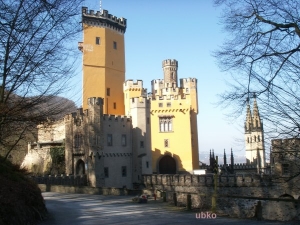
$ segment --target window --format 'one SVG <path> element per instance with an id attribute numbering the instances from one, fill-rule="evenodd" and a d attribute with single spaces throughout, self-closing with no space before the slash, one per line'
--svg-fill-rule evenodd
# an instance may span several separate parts
<path id="1" fill-rule="evenodd" d="M 173 123 L 172 119 L 173 120 L 171 116 L 167 116 L 165 117 L 161 117 L 159 118 L 160 128 L 160 132 L 171 132 L 173 128 L 172 127 L 172 121 Z"/>
<path id="2" fill-rule="evenodd" d="M 254 142 L 256 142 L 256 136 L 254 136 Z"/>
<path id="3" fill-rule="evenodd" d="M 117 49 L 117 42 L 114 41 L 113 44 L 113 48 L 116 49 Z"/>
<path id="4" fill-rule="evenodd" d="M 126 136 L 124 133 L 122 136 L 121 142 L 122 146 L 126 146 Z"/>
<path id="5" fill-rule="evenodd" d="M 140 148 L 144 148 L 144 141 L 140 141 Z"/>
<path id="6" fill-rule="evenodd" d="M 167 103 L 167 107 L 171 107 L 171 103 L 169 103 L 171 102 Z"/>
<path id="7" fill-rule="evenodd" d="M 104 177 L 107 178 L 109 177 L 109 168 L 108 167 L 104 167 Z"/>
<path id="8" fill-rule="evenodd" d="M 282 164 L 282 175 L 289 175 L 289 164 Z"/>
<path id="9" fill-rule="evenodd" d="M 98 134 L 96 137 L 96 141 L 95 139 L 96 143 L 94 143 L 98 146 L 100 146 L 101 141 L 100 140 L 100 136 Z"/>
<path id="10" fill-rule="evenodd" d="M 146 161 L 146 168 L 149 168 L 149 163 L 150 162 Z"/>
<path id="11" fill-rule="evenodd" d="M 113 108 L 116 109 L 116 102 L 113 103 Z"/>
<path id="12" fill-rule="evenodd" d="M 258 142 L 260 142 L 260 135 L 258 135 Z"/>
<path id="13" fill-rule="evenodd" d="M 100 45 L 100 37 L 96 37 L 96 45 Z"/>
<path id="14" fill-rule="evenodd" d="M 166 139 L 164 141 L 164 147 L 167 147 L 165 148 L 169 147 L 169 141 L 170 140 Z"/>
<path id="15" fill-rule="evenodd" d="M 247 143 L 249 143 L 249 137 L 247 137 Z"/>
<path id="16" fill-rule="evenodd" d="M 81 147 L 82 143 L 82 134 L 75 134 L 74 142 L 75 148 L 77 148 Z"/>
<path id="17" fill-rule="evenodd" d="M 107 88 L 107 96 L 110 96 L 110 88 Z"/>
<path id="18" fill-rule="evenodd" d="M 159 103 L 159 107 L 163 107 L 163 103 Z"/>
<path id="19" fill-rule="evenodd" d="M 121 173 L 122 173 L 122 177 L 126 177 L 127 175 L 127 170 L 126 166 L 122 166 Z"/>
<path id="20" fill-rule="evenodd" d="M 112 142 L 113 144 L 112 139 L 112 134 L 107 134 L 107 146 L 112 146 Z"/>

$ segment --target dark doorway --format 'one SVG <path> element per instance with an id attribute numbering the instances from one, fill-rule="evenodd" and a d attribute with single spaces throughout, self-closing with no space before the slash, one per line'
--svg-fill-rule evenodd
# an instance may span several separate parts
<path id="1" fill-rule="evenodd" d="M 162 174 L 176 174 L 176 163 L 175 161 L 171 156 L 167 155 L 163 157 L 162 157 L 159 162 L 159 173 Z"/>
<path id="2" fill-rule="evenodd" d="M 81 175 L 85 174 L 85 165 L 83 161 L 84 160 L 79 159 L 76 164 L 76 175 Z"/>

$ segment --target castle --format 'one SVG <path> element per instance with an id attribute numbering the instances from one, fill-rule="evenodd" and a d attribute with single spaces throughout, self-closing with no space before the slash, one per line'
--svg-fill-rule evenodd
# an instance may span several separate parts
<path id="1" fill-rule="evenodd" d="M 166 174 L 193 173 L 199 166 L 197 123 L 198 104 L 197 99 L 197 78 L 186 78 L 178 80 L 178 61 L 167 59 L 162 62 L 164 79 L 152 80 L 152 93 L 148 94 L 141 81 L 125 80 L 125 63 L 124 34 L 126 30 L 127 22 L 125 18 L 118 18 L 110 14 L 106 10 L 95 12 L 83 6 L 82 11 L 83 41 L 78 43 L 78 47 L 83 55 L 83 106 L 74 113 L 65 116 L 62 120 L 39 126 L 38 131 L 38 142 L 29 144 L 29 153 L 43 149 L 49 149 L 53 146 L 60 145 L 65 147 L 65 160 L 66 168 L 65 173 L 77 175 L 86 174 L 91 187 L 123 187 L 132 188 L 133 183 L 139 183 L 141 178 L 142 174 Z"/>
<path id="2" fill-rule="evenodd" d="M 188 78 L 178 79 L 178 64 L 176 60 L 167 59 L 162 62 L 163 79 L 156 79 L 151 82 L 152 89 L 150 94 L 143 86 L 143 80 L 125 80 L 125 57 L 124 36 L 127 25 L 127 19 L 114 17 L 106 10 L 95 12 L 83 6 L 82 11 L 83 41 L 78 43 L 78 48 L 83 54 L 83 87 L 82 91 L 83 101 L 82 108 L 71 114 L 66 115 L 60 120 L 39 125 L 37 142 L 28 144 L 28 154 L 37 155 L 43 153 L 43 160 L 37 173 L 43 173 L 47 165 L 51 148 L 64 148 L 65 174 L 81 175 L 86 174 L 89 185 L 93 187 L 123 187 L 132 188 L 134 184 L 141 183 L 142 175 L 153 174 L 193 174 L 199 167 L 198 139 L 197 126 L 198 103 L 197 96 L 197 78 Z M 278 140 L 271 143 L 273 148 L 271 166 L 266 164 L 263 125 L 259 112 L 255 96 L 252 113 L 248 102 L 245 126 L 246 164 L 235 164 L 232 151 L 229 165 L 224 150 L 224 164 L 219 166 L 213 152 L 210 156 L 210 165 L 201 167 L 210 172 L 217 172 L 215 167 L 225 174 L 268 174 L 272 168 L 276 168 L 277 174 L 288 173 L 290 168 L 288 163 L 282 161 L 278 152 L 282 152 L 278 146 L 282 146 L 283 140 Z M 31 161 L 32 166 L 38 162 Z"/>

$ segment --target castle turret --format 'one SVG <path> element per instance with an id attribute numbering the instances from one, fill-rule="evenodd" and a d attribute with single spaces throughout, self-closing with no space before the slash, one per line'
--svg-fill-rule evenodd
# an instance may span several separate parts
<path id="1" fill-rule="evenodd" d="M 117 18 L 116 16 L 109 14 L 107 10 L 94 12 L 94 10 L 90 10 L 86 7 L 82 7 L 83 42 L 79 42 L 78 47 L 83 54 L 83 88 L 82 92 L 83 109 L 88 109 L 87 99 L 91 97 L 100 97 L 104 99 L 103 106 L 104 114 L 125 115 L 123 84 L 125 80 L 125 58 L 124 35 L 127 26 L 127 22 L 125 18 Z"/>
<path id="2" fill-rule="evenodd" d="M 178 61 L 169 59 L 162 61 L 162 66 L 164 74 L 164 82 L 166 87 L 177 87 L 177 77 Z"/>

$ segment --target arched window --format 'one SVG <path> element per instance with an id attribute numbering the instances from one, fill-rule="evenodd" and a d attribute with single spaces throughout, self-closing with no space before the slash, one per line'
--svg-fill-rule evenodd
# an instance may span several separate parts
<path id="1" fill-rule="evenodd" d="M 247 137 L 247 143 L 249 143 L 249 137 Z"/>
<path id="2" fill-rule="evenodd" d="M 256 136 L 254 136 L 254 142 L 256 142 Z"/>
<path id="3" fill-rule="evenodd" d="M 160 132 L 164 132 L 164 124 L 161 120 L 160 123 Z"/>
<path id="4" fill-rule="evenodd" d="M 256 120 L 256 128 L 258 128 L 258 120 Z"/>
<path id="5" fill-rule="evenodd" d="M 260 142 L 260 135 L 258 135 L 258 142 Z"/>
<path id="6" fill-rule="evenodd" d="M 164 131 L 168 131 L 168 123 L 166 122 L 164 122 Z"/>
<path id="7" fill-rule="evenodd" d="M 172 122 L 170 120 L 168 123 L 168 131 L 172 131 Z"/>

